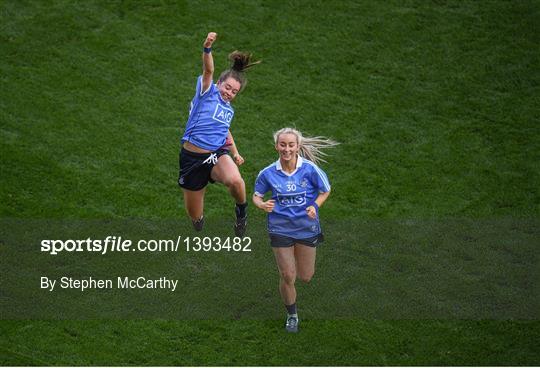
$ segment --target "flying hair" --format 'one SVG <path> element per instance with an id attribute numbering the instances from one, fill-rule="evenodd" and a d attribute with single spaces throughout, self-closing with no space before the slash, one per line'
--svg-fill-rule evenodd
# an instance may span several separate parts
<path id="1" fill-rule="evenodd" d="M 241 52 L 237 50 L 229 54 L 228 58 L 231 63 L 230 68 L 222 72 L 218 80 L 221 82 L 225 81 L 227 78 L 231 77 L 238 81 L 241 85 L 241 91 L 247 83 L 247 80 L 245 75 L 245 71 L 255 65 L 260 64 L 263 60 L 252 62 L 252 54 L 247 52 Z"/>
<path id="2" fill-rule="evenodd" d="M 251 62 L 252 55 L 251 53 L 243 52 L 236 50 L 229 54 L 228 58 L 231 63 L 231 69 L 238 72 L 243 72 L 254 65 L 261 63 L 261 59 L 255 62 Z"/>
<path id="3" fill-rule="evenodd" d="M 280 135 L 285 134 L 292 134 L 296 136 L 299 149 L 299 155 L 313 162 L 318 165 L 322 162 L 328 162 L 322 157 L 329 156 L 323 149 L 330 148 L 337 146 L 339 143 L 329 138 L 320 136 L 312 137 L 306 137 L 299 131 L 293 128 L 286 127 L 281 129 L 274 133 L 274 141 L 277 146 Z"/>

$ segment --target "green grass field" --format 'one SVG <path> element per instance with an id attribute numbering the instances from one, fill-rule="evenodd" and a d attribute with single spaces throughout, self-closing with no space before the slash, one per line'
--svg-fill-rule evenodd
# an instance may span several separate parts
<path id="1" fill-rule="evenodd" d="M 539 265 L 538 258 L 540 198 L 540 1 L 291 1 L 287 2 L 95 1 L 0 1 L 0 225 L 0 364 L 5 365 L 540 365 Z M 38 252 L 34 240 L 59 229 L 47 223 L 73 225 L 77 220 L 106 221 L 119 226 L 138 219 L 144 226 L 131 228 L 159 237 L 171 234 L 193 235 L 189 230 L 177 179 L 179 142 L 200 68 L 201 45 L 208 31 L 218 32 L 214 55 L 217 73 L 227 67 L 226 55 L 235 49 L 250 50 L 264 62 L 250 71 L 248 88 L 234 102 L 236 115 L 231 129 L 246 163 L 240 168 L 251 196 L 257 172 L 276 159 L 271 133 L 284 126 L 294 126 L 309 135 L 328 135 L 341 143 L 323 166 L 334 188 L 321 214 L 327 240 L 319 252 L 316 278 L 308 285 L 298 285 L 302 332 L 292 336 L 283 332 L 284 311 L 277 292 L 278 277 L 263 229 L 264 213 L 249 207 L 253 251 L 249 254 L 186 254 L 132 258 L 67 255 L 56 258 Z M 129 295 L 101 294 L 48 294 L 37 287 L 42 270 L 57 274 L 160 272 L 182 279 L 184 289 L 171 299 L 160 294 Z M 231 201 L 222 185 L 208 188 L 205 212 L 210 229 L 228 237 L 234 215 Z M 67 308 L 46 314 L 48 305 Z M 127 304 L 133 313 L 119 313 Z M 137 311 L 139 300 L 148 310 Z"/>

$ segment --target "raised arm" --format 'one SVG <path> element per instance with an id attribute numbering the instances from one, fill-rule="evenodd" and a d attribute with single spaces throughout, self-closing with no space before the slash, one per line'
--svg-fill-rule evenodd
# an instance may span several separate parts
<path id="1" fill-rule="evenodd" d="M 214 64 L 212 55 L 211 50 L 212 45 L 217 37 L 217 33 L 213 32 L 209 32 L 206 39 L 204 42 L 203 47 L 204 47 L 202 57 L 203 64 L 202 87 L 202 92 L 206 92 L 210 86 L 213 81 Z"/>

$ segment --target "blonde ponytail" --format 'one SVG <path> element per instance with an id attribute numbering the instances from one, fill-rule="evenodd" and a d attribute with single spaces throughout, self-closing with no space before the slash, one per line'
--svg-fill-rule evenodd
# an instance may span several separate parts
<path id="1" fill-rule="evenodd" d="M 296 136 L 299 148 L 299 155 L 313 162 L 318 165 L 322 162 L 328 162 L 323 157 L 327 156 L 328 154 L 322 150 L 337 146 L 339 143 L 329 138 L 317 136 L 318 137 L 306 137 L 299 131 L 293 128 L 287 128 L 283 128 L 274 133 L 274 141 L 276 145 L 281 134 L 292 134 Z"/>

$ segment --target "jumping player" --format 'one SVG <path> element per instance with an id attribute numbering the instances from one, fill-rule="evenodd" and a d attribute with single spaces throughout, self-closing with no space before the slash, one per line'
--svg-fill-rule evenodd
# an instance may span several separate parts
<path id="1" fill-rule="evenodd" d="M 297 277 L 306 282 L 310 281 L 315 271 L 316 248 L 323 240 L 318 214 L 319 210 L 330 194 L 330 184 L 326 174 L 317 166 L 325 153 L 320 149 L 337 145 L 334 141 L 319 137 L 308 138 L 302 136 L 301 132 L 291 128 L 284 128 L 274 134 L 275 147 L 279 154 L 279 159 L 261 171 L 256 180 L 253 201 L 257 207 L 268 213 L 268 229 L 271 243 L 280 276 L 280 294 L 287 310 L 286 330 L 290 332 L 298 332 L 299 320 L 296 305 L 296 295 L 295 282 Z M 265 201 L 264 194 L 271 191 L 271 198 Z"/>
<path id="2" fill-rule="evenodd" d="M 234 228 L 236 236 L 244 236 L 247 220 L 247 206 L 245 185 L 237 166 L 242 164 L 244 160 L 239 154 L 229 129 L 234 115 L 234 110 L 230 103 L 246 85 L 245 70 L 258 62 L 250 63 L 251 54 L 235 51 L 228 56 L 233 66 L 221 74 L 216 84 L 213 80 L 214 66 L 211 48 L 218 35 L 211 31 L 204 42 L 202 55 L 203 73 L 197 78 L 196 92 L 191 104 L 189 116 L 183 136 L 179 160 L 180 167 L 178 183 L 183 191 L 184 201 L 186 210 L 192 221 L 194 228 L 198 231 L 202 230 L 204 222 L 204 202 L 205 188 L 208 183 L 218 182 L 225 185 L 236 202 L 235 212 L 236 218 Z M 230 149 L 233 158 L 228 154 Z"/>

